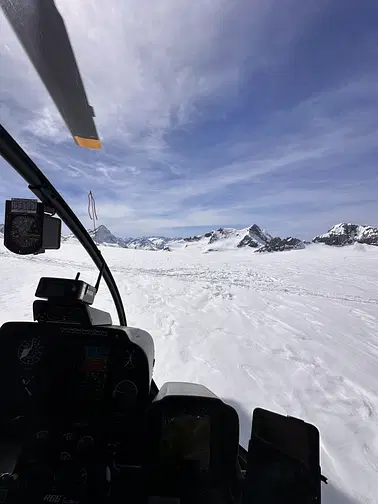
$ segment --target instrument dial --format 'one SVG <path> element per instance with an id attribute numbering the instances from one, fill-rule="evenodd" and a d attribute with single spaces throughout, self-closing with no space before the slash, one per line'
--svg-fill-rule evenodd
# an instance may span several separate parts
<path id="1" fill-rule="evenodd" d="M 80 439 L 77 446 L 78 450 L 83 451 L 93 447 L 94 444 L 94 440 L 92 436 L 84 436 L 80 438 Z"/>
<path id="2" fill-rule="evenodd" d="M 123 380 L 117 384 L 113 391 L 112 396 L 117 402 L 119 408 L 123 410 L 126 409 L 132 409 L 135 405 L 138 393 L 138 389 L 134 382 L 127 380 Z"/>
<path id="3" fill-rule="evenodd" d="M 128 350 L 127 349 L 124 361 L 124 367 L 127 368 L 131 369 L 135 368 L 135 364 L 136 360 L 135 350 L 130 351 Z"/>
<path id="4" fill-rule="evenodd" d="M 26 248 L 35 246 L 40 240 L 40 228 L 36 219 L 32 216 L 24 215 L 20 215 L 13 218 L 11 224 L 11 229 L 10 234 L 12 239 L 14 243 L 18 245 L 22 248 Z"/>
<path id="5" fill-rule="evenodd" d="M 48 430 L 41 430 L 36 433 L 36 438 L 40 441 L 47 441 L 49 436 L 49 434 Z"/>

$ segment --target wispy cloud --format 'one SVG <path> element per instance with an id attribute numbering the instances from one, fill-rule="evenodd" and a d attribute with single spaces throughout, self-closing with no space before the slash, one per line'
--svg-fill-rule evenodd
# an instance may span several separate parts
<path id="1" fill-rule="evenodd" d="M 378 40 L 368 8 L 363 12 L 347 0 L 342 6 L 330 0 L 322 0 L 311 6 L 299 0 L 270 1 L 182 0 L 163 0 L 156 2 L 112 0 L 108 2 L 58 0 L 57 4 L 66 22 L 104 145 L 103 152 L 90 152 L 77 148 L 14 35 L 4 19 L 0 19 L 2 32 L 0 83 L 1 120 L 47 173 L 86 223 L 86 194 L 90 188 L 95 193 L 101 222 L 120 235 L 163 233 L 183 235 L 188 231 L 224 225 L 247 225 L 255 221 L 277 233 L 309 236 L 340 220 L 362 220 L 377 224 L 378 204 L 374 200 L 377 189 L 378 120 L 375 112 L 378 101 L 376 82 L 378 75 L 374 65 Z M 1 166 L 3 181 L 0 194 L 9 197 L 18 180 Z M 345 35 L 352 26 L 354 30 L 353 48 Z"/>

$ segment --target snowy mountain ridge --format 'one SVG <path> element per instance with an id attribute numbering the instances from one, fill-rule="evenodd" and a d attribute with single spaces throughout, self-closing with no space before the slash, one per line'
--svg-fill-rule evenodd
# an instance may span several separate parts
<path id="1" fill-rule="evenodd" d="M 328 230 L 327 233 L 314 237 L 313 242 L 316 243 L 324 243 L 333 246 L 343 246 L 358 243 L 378 246 L 378 228 L 370 226 L 347 223 L 339 223 Z"/>
<path id="2" fill-rule="evenodd" d="M 262 229 L 254 223 L 252 226 L 243 229 L 225 228 L 220 228 L 214 231 L 208 232 L 202 235 L 182 239 L 185 243 L 184 247 L 201 247 L 203 252 L 223 251 L 226 250 L 249 247 L 255 249 L 255 252 L 268 252 L 288 250 L 304 248 L 304 243 L 299 239 L 290 237 L 286 238 L 274 237 L 267 231 Z"/>
<path id="3" fill-rule="evenodd" d="M 240 229 L 228 228 L 220 228 L 203 234 L 185 238 L 170 238 L 162 236 L 157 236 L 130 238 L 121 238 L 114 236 L 106 226 L 102 225 L 95 230 L 87 230 L 92 238 L 99 244 L 127 248 L 149 250 L 153 251 L 162 250 L 170 251 L 175 249 L 190 248 L 200 249 L 203 253 L 249 247 L 255 249 L 256 252 L 268 252 L 304 248 L 305 246 L 303 242 L 297 238 L 285 238 L 273 237 L 268 231 L 261 229 L 258 225 L 254 224 L 247 228 Z M 71 241 L 75 239 L 72 235 L 63 239 L 66 241 Z"/>
<path id="4" fill-rule="evenodd" d="M 107 246 L 136 249 L 151 250 L 160 250 L 165 248 L 168 243 L 174 240 L 179 240 L 179 238 L 175 239 L 161 236 L 141 237 L 134 237 L 122 238 L 115 236 L 105 225 L 101 225 L 94 230 L 92 229 L 88 229 L 88 233 L 97 244 L 101 244 Z M 62 236 L 63 242 L 75 242 L 76 238 L 72 235 Z"/>
<path id="5" fill-rule="evenodd" d="M 249 247 L 255 249 L 254 251 L 260 253 L 298 249 L 302 249 L 311 243 L 293 237 L 281 238 L 272 236 L 269 232 L 255 224 L 249 227 L 241 229 L 229 228 L 220 228 L 202 234 L 184 238 L 176 238 L 160 236 L 152 236 L 120 238 L 115 236 L 105 225 L 101 225 L 95 230 L 89 228 L 88 232 L 98 245 L 155 251 L 162 250 L 170 251 L 175 249 L 188 248 L 200 249 L 203 253 Z M 312 243 L 321 243 L 331 246 L 344 246 L 356 243 L 378 246 L 378 227 L 348 223 L 339 223 L 330 228 L 326 233 L 314 237 Z M 66 243 L 76 242 L 74 235 L 62 236 L 62 241 Z M 0 235 L 4 230 L 4 225 L 0 223 Z"/>

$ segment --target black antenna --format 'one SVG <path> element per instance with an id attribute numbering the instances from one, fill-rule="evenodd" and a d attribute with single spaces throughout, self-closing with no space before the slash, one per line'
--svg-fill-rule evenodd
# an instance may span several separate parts
<path id="1" fill-rule="evenodd" d="M 99 288 L 100 283 L 103 273 L 105 266 L 105 262 L 104 262 L 101 267 L 99 271 L 99 275 L 95 285 L 95 289 L 97 293 Z"/>
<path id="2" fill-rule="evenodd" d="M 79 271 L 76 275 L 75 280 L 78 280 L 80 276 L 80 272 Z"/>

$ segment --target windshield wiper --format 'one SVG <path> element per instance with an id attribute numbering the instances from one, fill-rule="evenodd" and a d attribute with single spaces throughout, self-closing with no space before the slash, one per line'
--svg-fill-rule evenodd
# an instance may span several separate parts
<path id="1" fill-rule="evenodd" d="M 0 153 L 7 162 L 20 174 L 29 185 L 29 189 L 46 205 L 54 209 L 58 215 L 76 237 L 87 252 L 99 270 L 103 270 L 103 277 L 109 289 L 116 307 L 120 325 L 126 326 L 127 322 L 122 300 L 116 283 L 108 266 L 100 251 L 74 212 L 42 172 L 26 153 L 0 123 Z"/>

